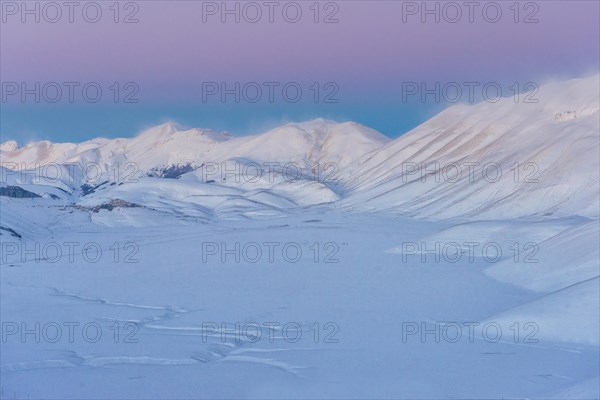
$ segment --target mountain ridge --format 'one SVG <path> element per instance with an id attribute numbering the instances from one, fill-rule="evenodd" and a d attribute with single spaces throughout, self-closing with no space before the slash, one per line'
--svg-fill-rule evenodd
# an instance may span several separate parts
<path id="1" fill-rule="evenodd" d="M 204 195 L 221 192 L 216 186 L 226 186 L 224 193 L 243 193 L 255 202 L 257 191 L 275 196 L 267 201 L 269 207 L 286 208 L 291 204 L 303 206 L 335 202 L 339 207 L 364 211 L 385 211 L 432 219 L 459 217 L 470 219 L 555 218 L 575 216 L 598 218 L 600 167 L 600 100 L 597 88 L 600 84 L 600 74 L 591 77 L 551 83 L 542 87 L 535 93 L 537 102 L 525 103 L 511 97 L 470 105 L 459 104 L 448 108 L 404 135 L 393 140 L 370 128 L 354 122 L 337 122 L 321 119 L 298 123 L 289 123 L 255 135 L 236 137 L 229 133 L 197 128 L 185 130 L 170 122 L 146 130 L 133 138 L 95 139 L 77 144 L 40 141 L 18 149 L 14 140 L 0 144 L 1 165 L 13 169 L 38 167 L 37 174 L 44 174 L 39 167 L 50 164 L 93 163 L 98 165 L 101 173 L 94 185 L 82 182 L 71 185 L 73 195 L 85 183 L 82 194 L 92 199 L 97 188 L 108 195 L 115 191 L 125 196 L 120 186 L 124 182 L 113 177 L 111 171 L 114 166 L 135 165 L 137 179 L 174 178 L 192 186 L 213 183 L 210 188 L 201 188 Z M 153 192 L 152 185 L 127 183 L 128 191 Z M 139 196 L 130 194 L 124 200 L 137 202 Z M 297 176 L 289 178 L 291 166 Z M 160 196 L 169 196 L 169 189 L 165 189 Z M 34 184 L 24 189 L 35 192 Z M 153 182 L 165 188 L 171 184 Z M 178 183 L 171 190 L 183 190 Z M 261 174 L 254 180 L 252 170 Z M 220 199 L 233 205 L 230 198 Z"/>

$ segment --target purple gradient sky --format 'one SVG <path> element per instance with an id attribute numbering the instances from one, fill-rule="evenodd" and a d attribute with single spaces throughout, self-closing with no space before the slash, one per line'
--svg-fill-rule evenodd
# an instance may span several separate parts
<path id="1" fill-rule="evenodd" d="M 336 81 L 343 94 L 337 110 L 373 107 L 366 122 L 386 121 L 379 128 L 393 136 L 405 130 L 400 122 L 395 124 L 389 115 L 378 115 L 375 107 L 398 99 L 402 81 L 474 81 L 539 82 L 552 77 L 569 78 L 598 72 L 600 52 L 599 1 L 539 1 L 538 23 L 528 24 L 514 22 L 508 8 L 513 2 L 501 2 L 504 14 L 500 22 L 493 24 L 484 21 L 480 12 L 476 12 L 474 24 L 466 21 L 466 14 L 459 23 L 421 23 L 418 16 L 410 17 L 406 23 L 402 22 L 402 1 L 340 1 L 337 24 L 315 24 L 307 14 L 298 24 L 285 23 L 276 13 L 276 23 L 221 23 L 217 17 L 210 17 L 208 23 L 202 23 L 202 1 L 140 1 L 137 24 L 115 24 L 107 14 L 98 24 L 85 23 L 80 17 L 75 23 L 21 23 L 17 17 L 8 16 L 0 31 L 0 69 L 2 81 L 64 81 L 136 81 L 141 89 L 138 113 L 131 113 L 133 120 L 101 132 L 65 123 L 65 134 L 54 122 L 44 129 L 42 113 L 36 121 L 36 104 L 4 104 L 0 129 L 4 140 L 27 134 L 55 139 L 122 134 L 127 130 L 157 122 L 140 110 L 144 107 L 176 104 L 191 105 L 198 101 L 201 81 Z M 295 116 L 296 110 L 270 111 L 263 107 L 265 120 Z M 56 109 L 68 120 L 70 109 L 75 113 L 75 105 L 56 105 Z M 186 122 L 205 127 L 201 118 L 190 115 Z M 352 112 L 342 113 L 349 119 L 357 119 Z M 237 120 L 234 125 L 240 128 L 245 121 Z M 104 11 L 113 2 L 103 2 Z M 310 2 L 302 2 L 305 13 Z M 19 112 L 9 113 L 19 107 Z"/>

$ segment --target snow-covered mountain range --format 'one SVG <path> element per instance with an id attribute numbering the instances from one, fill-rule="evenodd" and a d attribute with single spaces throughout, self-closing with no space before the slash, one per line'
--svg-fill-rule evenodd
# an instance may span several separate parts
<path id="1" fill-rule="evenodd" d="M 598 76 L 543 85 L 535 95 L 535 104 L 504 98 L 497 102 L 453 106 L 394 141 L 359 123 L 322 120 L 288 124 L 254 136 L 235 137 L 227 132 L 180 128 L 175 124 L 159 125 L 131 138 L 90 140 L 82 143 L 34 142 L 20 148 L 14 141 L 0 144 L 0 284 L 2 320 L 15 327 L 78 321 L 81 326 L 94 322 L 104 329 L 106 342 L 34 342 L 3 331 L 1 372 L 4 394 L 33 398 L 97 397 L 99 387 L 104 398 L 123 398 L 123 392 L 146 398 L 287 398 L 599 398 L 598 389 L 600 195 L 600 80 Z M 284 330 L 276 330 L 274 340 L 237 340 L 228 329 L 238 321 L 281 322 L 300 321 L 304 342 L 283 341 Z M 422 333 L 449 324 L 460 329 L 462 340 L 431 340 L 416 333 L 405 342 L 405 322 Z M 138 343 L 112 343 L 114 323 L 139 329 Z M 490 341 L 463 328 L 465 324 L 501 327 L 502 337 Z M 269 261 L 264 243 L 277 244 L 277 260 Z M 280 250 L 291 246 L 304 256 L 293 260 Z M 335 326 L 336 342 L 323 341 L 332 335 L 324 326 Z M 87 244 L 104 258 L 89 259 Z M 36 384 L 60 378 L 61 385 Z M 76 253 L 67 253 L 66 245 L 78 245 Z M 206 321 L 219 328 L 207 333 Z M 322 336 L 314 340 L 316 322 Z M 494 249 L 491 263 L 485 247 Z"/>
<path id="2" fill-rule="evenodd" d="M 46 194 L 88 204 L 116 198 L 152 206 L 158 202 L 189 203 L 218 214 L 219 208 L 255 209 L 276 211 L 294 207 L 336 202 L 336 206 L 355 209 L 389 211 L 436 219 L 450 217 L 472 218 L 559 217 L 572 216 L 599 217 L 599 119 L 598 76 L 586 78 L 547 84 L 529 99 L 535 103 L 509 97 L 496 102 L 453 106 L 396 140 L 391 140 L 378 132 L 353 122 L 338 123 L 321 119 L 303 123 L 291 123 L 254 136 L 235 137 L 228 133 L 199 129 L 181 130 L 174 124 L 159 125 L 129 139 L 96 139 L 77 144 L 69 143 L 33 142 L 19 149 L 14 141 L 0 145 L 1 165 L 11 170 L 37 169 L 34 174 L 16 174 L 3 169 L 3 185 L 14 184 L 41 195 Z"/>

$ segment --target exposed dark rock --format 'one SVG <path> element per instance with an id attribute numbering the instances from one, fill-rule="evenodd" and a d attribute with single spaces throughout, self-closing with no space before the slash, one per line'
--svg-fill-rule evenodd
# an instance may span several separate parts
<path id="1" fill-rule="evenodd" d="M 15 198 L 38 198 L 42 196 L 40 196 L 32 192 L 30 192 L 18 186 L 7 186 L 5 187 L 0 187 L 0 196 Z"/>
<path id="2" fill-rule="evenodd" d="M 85 196 L 89 194 L 94 193 L 97 189 L 106 184 L 110 182 L 109 181 L 105 181 L 95 186 L 94 186 L 88 184 L 81 185 L 82 195 Z"/>
<path id="3" fill-rule="evenodd" d="M 20 239 L 22 239 L 22 236 L 12 229 L 10 228 L 0 226 L 0 231 L 3 230 L 8 232 L 12 235 L 10 236 L 16 237 Z M 2 232 L 0 232 L 0 235 L 2 235 Z"/>
<path id="4" fill-rule="evenodd" d="M 171 179 L 179 179 L 183 175 L 187 173 L 192 172 L 198 168 L 189 163 L 188 164 L 176 165 L 172 165 L 168 167 L 158 168 L 160 167 L 153 168 L 148 172 L 147 176 L 152 177 L 164 178 Z"/>

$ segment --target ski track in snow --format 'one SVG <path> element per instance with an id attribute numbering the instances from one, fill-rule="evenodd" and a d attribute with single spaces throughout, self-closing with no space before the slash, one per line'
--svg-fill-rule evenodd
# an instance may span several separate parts
<path id="1" fill-rule="evenodd" d="M 214 362 L 231 362 L 256 364 L 274 368 L 299 378 L 303 377 L 299 372 L 309 367 L 292 365 L 276 359 L 246 356 L 240 355 L 246 353 L 271 353 L 295 351 L 307 351 L 316 350 L 311 348 L 291 349 L 285 349 L 281 348 L 271 349 L 251 348 L 254 343 L 250 340 L 242 338 L 234 332 L 205 330 L 194 326 L 180 327 L 161 326 L 155 324 L 176 319 L 184 314 L 195 312 L 202 310 L 189 310 L 176 306 L 159 306 L 117 302 L 102 298 L 93 298 L 66 292 L 54 287 L 45 287 L 7 283 L 10 286 L 43 289 L 50 291 L 50 295 L 85 303 L 145 310 L 159 310 L 165 313 L 140 319 L 99 318 L 99 321 L 126 323 L 135 323 L 141 328 L 159 331 L 155 334 L 170 336 L 187 335 L 202 336 L 213 339 L 217 337 L 221 341 L 211 344 L 206 351 L 192 353 L 189 359 L 169 359 L 146 356 L 132 357 L 128 356 L 97 357 L 86 355 L 81 355 L 76 352 L 68 350 L 62 351 L 66 358 L 25 362 L 0 365 L 1 373 L 18 372 L 40 369 L 81 367 L 100 368 L 115 365 L 134 365 L 189 366 Z M 272 340 L 284 340 L 283 336 L 274 336 Z M 272 327 L 276 331 L 282 329 L 278 327 Z"/>

